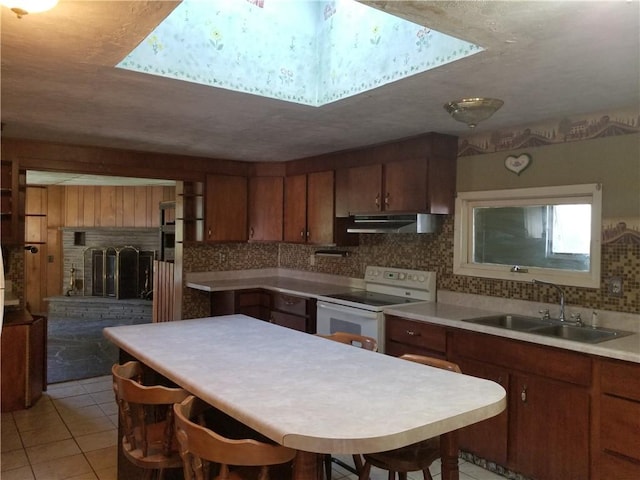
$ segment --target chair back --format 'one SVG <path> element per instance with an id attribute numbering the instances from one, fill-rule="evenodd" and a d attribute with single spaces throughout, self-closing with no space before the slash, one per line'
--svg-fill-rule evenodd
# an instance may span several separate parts
<path id="1" fill-rule="evenodd" d="M 347 344 L 368 350 L 376 352 L 378 351 L 378 346 L 377 342 L 374 338 L 357 334 L 345 332 L 336 332 L 329 335 L 318 335 L 318 336 L 332 340 L 341 343 Z"/>
<path id="2" fill-rule="evenodd" d="M 460 367 L 456 363 L 441 359 L 437 358 L 414 354 L 405 354 L 399 357 L 399 358 L 434 367 L 451 371 L 457 373 L 462 373 Z"/>
<path id="3" fill-rule="evenodd" d="M 185 479 L 190 480 L 208 479 L 208 466 L 209 462 L 220 464 L 220 474 L 217 478 L 222 479 L 238 477 L 229 477 L 229 466 L 261 467 L 259 476 L 260 480 L 268 478 L 268 466 L 283 464 L 292 460 L 296 454 L 295 450 L 275 444 L 270 444 L 252 439 L 229 439 L 204 426 L 204 411 L 212 407 L 194 396 L 190 396 L 183 401 L 174 405 L 174 412 L 177 438 L 180 445 L 180 453 L 183 460 Z"/>
<path id="4" fill-rule="evenodd" d="M 132 361 L 122 365 L 115 364 L 112 368 L 113 388 L 119 408 L 119 418 L 124 434 L 122 441 L 123 450 L 126 456 L 135 464 L 143 468 L 168 468 L 168 464 L 175 460 L 177 450 L 174 433 L 172 405 L 185 399 L 190 394 L 182 388 L 171 388 L 163 386 L 146 386 L 142 384 L 143 371 L 142 366 L 139 362 Z"/>

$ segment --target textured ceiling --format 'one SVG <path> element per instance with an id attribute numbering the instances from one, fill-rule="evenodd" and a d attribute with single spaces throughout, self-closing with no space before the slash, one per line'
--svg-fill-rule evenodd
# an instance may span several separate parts
<path id="1" fill-rule="evenodd" d="M 468 127 L 451 119 L 441 106 L 447 101 L 466 96 L 493 96 L 506 101 L 502 109 L 477 127 L 477 133 L 570 116 L 640 106 L 640 4 L 636 1 L 508 1 L 504 2 L 484 1 L 379 1 L 363 2 L 423 25 L 481 45 L 486 51 L 464 60 L 319 108 L 311 107 L 116 69 L 115 65 L 174 8 L 176 1 L 61 1 L 53 11 L 18 18 L 2 7 L 1 54 L 1 108 L 3 136 L 60 142 L 251 161 L 283 161 L 392 140 L 431 131 L 461 136 L 469 133 Z"/>

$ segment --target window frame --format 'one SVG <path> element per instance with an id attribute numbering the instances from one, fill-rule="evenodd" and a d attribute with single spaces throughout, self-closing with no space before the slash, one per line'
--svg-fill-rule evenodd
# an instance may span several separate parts
<path id="1" fill-rule="evenodd" d="M 561 285 L 592 288 L 600 288 L 601 258 L 602 190 L 601 184 L 584 184 L 559 186 L 467 192 L 458 193 L 455 203 L 454 254 L 453 273 L 459 275 L 528 282 L 534 279 L 550 282 Z M 519 271 L 512 271 L 515 265 L 499 264 L 481 264 L 473 262 L 473 243 L 474 239 L 473 224 L 473 207 L 508 206 L 524 206 L 529 205 L 575 203 L 576 199 L 591 206 L 590 271 L 580 271 L 522 265 Z"/>

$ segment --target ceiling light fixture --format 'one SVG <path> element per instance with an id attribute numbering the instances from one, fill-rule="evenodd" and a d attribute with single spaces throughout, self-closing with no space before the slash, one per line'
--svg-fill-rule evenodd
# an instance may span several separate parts
<path id="1" fill-rule="evenodd" d="M 465 98 L 452 101 L 444 105 L 445 110 L 456 120 L 465 123 L 471 128 L 476 127 L 479 122 L 490 117 L 505 103 L 499 99 L 477 97 L 479 98 Z"/>
<path id="2" fill-rule="evenodd" d="M 46 11 L 56 6 L 59 0 L 1 0 L 0 3 L 13 11 L 17 16 L 19 18 L 30 13 L 37 13 Z"/>

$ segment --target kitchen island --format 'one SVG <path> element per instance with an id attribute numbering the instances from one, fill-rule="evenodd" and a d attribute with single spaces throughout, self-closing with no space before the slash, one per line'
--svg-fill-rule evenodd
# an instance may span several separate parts
<path id="1" fill-rule="evenodd" d="M 456 430 L 499 414 L 506 405 L 504 389 L 494 382 L 432 368 L 340 344 L 240 315 L 225 316 L 147 325 L 106 328 L 105 335 L 119 347 L 157 372 L 222 411 L 278 443 L 299 450 L 294 469 L 294 480 L 316 480 L 321 464 L 321 453 L 366 453 L 396 448 L 442 434 L 442 479 L 458 479 Z"/>

